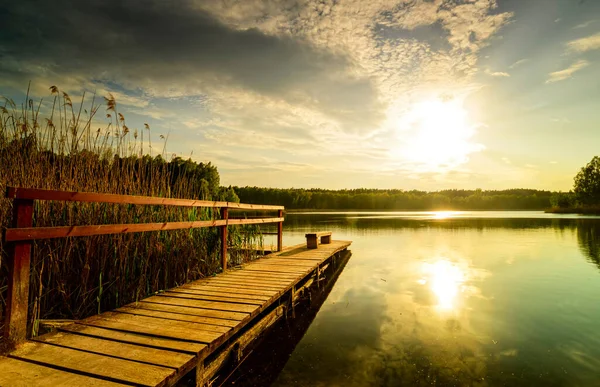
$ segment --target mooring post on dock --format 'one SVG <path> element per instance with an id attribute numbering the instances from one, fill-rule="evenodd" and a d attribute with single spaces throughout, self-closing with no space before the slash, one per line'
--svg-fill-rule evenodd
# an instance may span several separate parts
<path id="1" fill-rule="evenodd" d="M 221 250 L 222 264 L 223 272 L 225 272 L 227 268 L 227 231 L 228 211 L 228 207 L 221 207 L 221 219 L 226 220 L 226 224 L 220 227 L 221 246 Z"/>
<path id="2" fill-rule="evenodd" d="M 7 293 L 4 338 L 10 348 L 27 339 L 29 285 L 30 265 L 32 241 L 27 241 L 8 242 L 8 286 Z M 32 227 L 33 223 L 33 200 L 27 199 L 15 199 L 13 202 L 13 209 L 12 228 Z M 9 190 L 6 197 L 14 197 L 15 193 Z M 6 237 L 4 241 L 6 244 Z"/>
<path id="3" fill-rule="evenodd" d="M 283 243 L 282 238 L 283 240 L 283 223 L 281 220 L 278 224 L 277 241 L 277 252 L 282 251 L 282 247 Z M 283 218 L 283 210 L 279 209 L 281 210 L 278 210 L 278 216 L 279 218 Z"/>

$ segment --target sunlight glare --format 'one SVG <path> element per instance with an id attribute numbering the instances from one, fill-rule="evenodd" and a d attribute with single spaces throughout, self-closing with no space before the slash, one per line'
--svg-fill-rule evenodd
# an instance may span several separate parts
<path id="1" fill-rule="evenodd" d="M 452 217 L 455 212 L 456 211 L 435 211 L 433 214 L 433 218 L 436 219 L 447 219 L 451 217 Z"/>
<path id="2" fill-rule="evenodd" d="M 469 123 L 467 111 L 459 99 L 443 100 L 436 98 L 416 104 L 398 123 L 400 140 L 404 142 L 405 146 L 395 151 L 398 157 L 406 158 L 410 161 L 418 164 L 424 170 L 439 172 L 455 167 L 468 161 L 469 154 L 483 150 L 485 146 L 473 142 L 472 137 L 476 134 L 475 126 Z"/>
<path id="3" fill-rule="evenodd" d="M 428 284 L 431 290 L 437 298 L 438 306 L 441 310 L 451 310 L 455 308 L 458 296 L 462 289 L 463 284 L 465 281 L 465 275 L 462 270 L 458 266 L 447 260 L 442 259 L 432 264 L 424 262 L 422 270 L 425 277 L 418 281 L 421 284 Z"/>

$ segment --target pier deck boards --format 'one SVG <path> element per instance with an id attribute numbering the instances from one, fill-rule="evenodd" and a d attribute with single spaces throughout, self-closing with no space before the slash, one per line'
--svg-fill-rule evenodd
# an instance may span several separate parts
<path id="1" fill-rule="evenodd" d="M 31 386 L 78 385 L 101 386 L 132 385 L 157 386 L 172 385 L 243 328 L 253 323 L 259 314 L 271 306 L 295 286 L 318 271 L 334 254 L 347 248 L 352 243 L 347 241 L 334 241 L 309 250 L 304 244 L 285 249 L 213 277 L 198 280 L 147 298 L 135 303 L 61 327 L 58 331 L 31 339 L 0 360 L 0 386 Z"/>

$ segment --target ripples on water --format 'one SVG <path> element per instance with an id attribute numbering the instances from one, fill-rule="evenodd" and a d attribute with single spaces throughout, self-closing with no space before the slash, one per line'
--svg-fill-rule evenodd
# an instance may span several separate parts
<path id="1" fill-rule="evenodd" d="M 287 214 L 284 244 L 302 243 L 306 230 L 332 230 L 334 238 L 352 240 L 352 257 L 328 298 L 276 381 L 275 385 L 358 386 L 438 385 L 600 386 L 600 218 L 552 215 L 536 212 L 445 212 L 441 213 L 321 213 Z"/>

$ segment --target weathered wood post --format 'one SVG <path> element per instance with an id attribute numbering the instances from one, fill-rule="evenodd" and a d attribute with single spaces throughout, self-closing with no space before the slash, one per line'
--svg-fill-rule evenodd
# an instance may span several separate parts
<path id="1" fill-rule="evenodd" d="M 227 231 L 228 211 L 228 207 L 221 207 L 221 219 L 225 220 L 226 224 L 220 227 L 221 246 L 221 250 L 222 264 L 223 272 L 225 272 L 227 268 Z"/>
<path id="2" fill-rule="evenodd" d="M 283 243 L 282 241 L 283 237 L 283 223 L 281 220 L 278 224 L 277 244 L 277 251 L 282 251 L 282 247 Z M 278 210 L 278 217 L 281 218 L 283 217 L 283 210 L 279 209 L 281 210 Z"/>
<path id="3" fill-rule="evenodd" d="M 7 246 L 8 260 L 8 286 L 6 306 L 6 313 L 4 337 L 8 346 L 13 347 L 27 338 L 28 313 L 29 289 L 30 267 L 32 241 L 26 241 L 8 242 L 7 244 L 5 238 L 5 246 Z M 33 200 L 25 199 L 14 199 L 13 204 L 12 228 L 32 227 L 33 223 Z M 7 197 L 14 197 L 14 193 L 11 188 L 7 193 Z"/>

